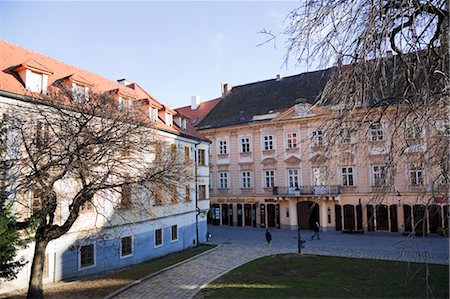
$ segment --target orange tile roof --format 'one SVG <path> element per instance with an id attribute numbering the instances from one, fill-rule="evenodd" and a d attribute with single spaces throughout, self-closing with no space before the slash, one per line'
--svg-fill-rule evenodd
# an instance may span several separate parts
<path id="1" fill-rule="evenodd" d="M 160 109 L 167 107 L 158 101 L 150 94 L 135 83 L 125 86 L 88 71 L 79 68 L 62 62 L 30 50 L 17 46 L 0 39 L 0 90 L 19 95 L 29 95 L 30 93 L 25 87 L 23 82 L 17 75 L 15 71 L 19 68 L 30 68 L 41 71 L 48 74 L 48 86 L 51 87 L 54 83 L 63 79 L 70 79 L 90 84 L 91 91 L 98 92 L 114 91 L 132 98 L 138 102 L 144 100 L 151 105 Z M 175 125 L 169 126 L 159 119 L 157 123 L 156 127 L 163 130 L 200 139 L 205 139 L 203 135 L 188 127 L 187 130 L 182 130 Z"/>
<path id="2" fill-rule="evenodd" d="M 192 110 L 191 109 L 191 105 L 178 108 L 175 109 L 177 112 L 188 117 L 190 119 L 189 124 L 195 126 L 200 123 L 207 114 L 220 102 L 222 98 L 218 98 L 210 100 L 203 102 L 201 102 L 197 108 L 198 109 Z M 191 123 L 194 121 L 195 119 L 195 123 Z"/>

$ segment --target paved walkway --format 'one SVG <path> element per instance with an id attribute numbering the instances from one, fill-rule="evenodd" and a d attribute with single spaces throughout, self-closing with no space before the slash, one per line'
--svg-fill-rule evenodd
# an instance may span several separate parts
<path id="1" fill-rule="evenodd" d="M 211 244 L 222 244 L 219 248 L 165 272 L 146 280 L 130 288 L 113 298 L 192 298 L 199 290 L 201 286 L 207 284 L 231 270 L 245 263 L 263 256 L 279 253 L 288 253 L 297 252 L 297 231 L 271 229 L 273 240 L 272 249 L 267 248 L 265 240 L 265 230 L 260 228 L 226 227 L 208 227 L 212 235 Z M 338 256 L 416 262 L 426 262 L 438 264 L 449 264 L 449 246 L 448 239 L 436 236 L 430 236 L 426 238 L 409 238 L 389 233 L 368 233 L 360 235 L 343 234 L 338 232 L 321 232 L 321 240 L 310 241 L 311 231 L 301 231 L 302 239 L 308 240 L 301 253 L 308 254 Z"/>

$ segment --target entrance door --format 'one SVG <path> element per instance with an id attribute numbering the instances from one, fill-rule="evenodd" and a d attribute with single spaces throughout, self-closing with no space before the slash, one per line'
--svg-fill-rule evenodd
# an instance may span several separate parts
<path id="1" fill-rule="evenodd" d="M 229 223 L 229 219 L 228 204 L 222 204 L 222 225 L 228 225 Z"/>
<path id="2" fill-rule="evenodd" d="M 412 227 L 411 206 L 407 205 L 405 205 L 403 206 L 404 216 L 404 232 L 410 233 L 411 231 L 412 233 Z"/>
<path id="3" fill-rule="evenodd" d="M 303 201 L 305 202 L 301 202 L 297 203 L 298 223 L 301 229 L 314 229 L 314 225 L 315 221 L 320 223 L 319 216 L 319 205 L 313 202 L 309 201 Z"/>
<path id="4" fill-rule="evenodd" d="M 244 204 L 244 225 L 247 226 L 251 226 L 252 224 L 252 209 L 250 204 Z"/>
<path id="5" fill-rule="evenodd" d="M 230 203 L 228 209 L 229 221 L 229 225 L 232 226 L 233 226 L 233 205 L 231 204 Z"/>
<path id="6" fill-rule="evenodd" d="M 362 230 L 363 228 L 362 210 L 362 205 L 360 204 L 359 203 L 356 207 L 356 218 L 357 226 L 357 230 Z"/>
<path id="7" fill-rule="evenodd" d="M 355 213 L 354 206 L 352 205 L 344 205 L 344 230 L 348 230 L 352 231 L 355 230 Z"/>
<path id="8" fill-rule="evenodd" d="M 377 204 L 376 209 L 377 230 L 387 230 L 389 229 L 388 224 L 388 209 L 386 205 L 378 205 Z"/>
<path id="9" fill-rule="evenodd" d="M 212 213 L 213 217 L 212 224 L 216 226 L 219 225 L 220 225 L 220 208 L 219 204 L 213 204 L 212 207 Z"/>
<path id="10" fill-rule="evenodd" d="M 390 208 L 390 216 L 391 232 L 398 232 L 397 211 L 397 205 L 391 205 Z"/>
<path id="11" fill-rule="evenodd" d="M 335 205 L 335 218 L 336 216 L 335 223 L 336 231 L 342 231 L 342 209 L 340 205 Z"/>
<path id="12" fill-rule="evenodd" d="M 425 210 L 426 212 L 425 206 L 421 205 L 414 205 L 413 208 L 414 222 L 414 226 L 416 234 L 417 235 L 422 235 L 427 232 L 427 226 L 426 215 Z"/>
<path id="13" fill-rule="evenodd" d="M 265 228 L 266 226 L 266 215 L 265 206 L 266 205 L 262 204 L 260 206 L 260 226 L 261 228 Z"/>
<path id="14" fill-rule="evenodd" d="M 437 233 L 441 231 L 442 231 L 442 224 L 441 207 L 437 205 L 433 205 L 429 206 L 429 221 L 430 233 Z"/>
<path id="15" fill-rule="evenodd" d="M 237 204 L 237 226 L 242 226 L 242 204 Z"/>
<path id="16" fill-rule="evenodd" d="M 275 222 L 276 217 L 275 212 L 275 205 L 273 204 L 268 204 L 267 207 L 267 223 L 268 227 L 275 227 L 276 225 L 276 220 Z"/>
<path id="17" fill-rule="evenodd" d="M 374 217 L 374 209 L 373 205 L 368 205 L 366 206 L 367 210 L 367 218 L 368 224 L 367 222 L 368 227 L 368 231 L 374 231 L 375 227 L 374 222 L 375 224 Z"/>

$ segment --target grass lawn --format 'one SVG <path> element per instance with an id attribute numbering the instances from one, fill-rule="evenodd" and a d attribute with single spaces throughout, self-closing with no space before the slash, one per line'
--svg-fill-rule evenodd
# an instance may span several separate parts
<path id="1" fill-rule="evenodd" d="M 266 257 L 253 261 L 234 270 L 211 283 L 195 297 L 202 298 L 331 298 L 426 298 L 426 268 L 424 264 L 414 264 L 402 262 L 329 257 L 287 254 L 289 255 L 277 255 Z M 429 265 L 429 280 L 432 294 L 430 298 L 449 298 L 449 267 L 441 265 Z"/>
<path id="2" fill-rule="evenodd" d="M 153 273 L 194 256 L 215 247 L 211 245 L 200 245 L 196 248 L 193 248 L 180 252 L 175 253 L 159 258 L 152 260 L 114 272 L 99 276 L 71 282 L 58 282 L 44 288 L 44 294 L 45 298 L 66 298 L 70 299 L 93 298 L 102 298 L 108 295 L 122 287 Z M 10 298 L 25 298 L 26 292 L 12 296 Z"/>

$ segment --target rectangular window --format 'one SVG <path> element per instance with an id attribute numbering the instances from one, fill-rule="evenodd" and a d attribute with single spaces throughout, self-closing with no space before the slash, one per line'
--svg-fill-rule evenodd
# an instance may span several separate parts
<path id="1" fill-rule="evenodd" d="M 374 165 L 372 169 L 373 171 L 373 182 L 375 186 L 379 186 L 387 184 L 386 183 L 386 175 L 385 166 L 381 166 L 377 165 L 375 167 Z"/>
<path id="2" fill-rule="evenodd" d="M 289 169 L 288 172 L 288 181 L 289 187 L 294 188 L 299 186 L 299 181 L 298 170 L 296 169 Z"/>
<path id="3" fill-rule="evenodd" d="M 340 130 L 340 143 L 343 144 L 350 144 L 352 143 L 351 138 L 351 133 L 350 129 L 346 128 L 344 128 Z"/>
<path id="4" fill-rule="evenodd" d="M 322 186 L 326 185 L 327 181 L 327 171 L 326 167 L 317 167 L 312 169 L 313 173 L 313 178 L 314 186 Z"/>
<path id="5" fill-rule="evenodd" d="M 407 139 L 418 139 L 422 138 L 422 129 L 419 124 L 415 123 L 412 123 L 406 128 L 405 133 Z"/>
<path id="6" fill-rule="evenodd" d="M 265 188 L 273 188 L 274 186 L 274 171 L 272 170 L 268 170 L 270 171 L 265 171 Z"/>
<path id="7" fill-rule="evenodd" d="M 185 146 L 185 161 L 186 163 L 190 162 L 190 148 L 189 146 Z"/>
<path id="8" fill-rule="evenodd" d="M 121 257 L 131 256 L 133 253 L 133 251 L 132 236 L 129 236 L 121 238 Z"/>
<path id="9" fill-rule="evenodd" d="M 190 201 L 191 199 L 191 194 L 190 190 L 191 192 L 190 186 L 185 186 L 185 199 L 186 201 Z"/>
<path id="10" fill-rule="evenodd" d="M 124 112 L 128 112 L 132 111 L 133 101 L 131 99 L 122 97 L 119 97 L 119 111 Z"/>
<path id="11" fill-rule="evenodd" d="M 273 148 L 273 136 L 271 135 L 268 135 L 264 136 L 264 150 L 273 150 L 274 146 Z"/>
<path id="12" fill-rule="evenodd" d="M 35 145 L 40 148 L 45 147 L 49 145 L 50 137 L 50 133 L 49 124 L 45 122 L 39 121 L 36 122 L 35 139 Z"/>
<path id="13" fill-rule="evenodd" d="M 226 172 L 219 172 L 218 174 L 218 178 L 219 180 L 218 185 L 220 189 L 227 189 L 228 187 L 228 173 Z"/>
<path id="14" fill-rule="evenodd" d="M 353 167 L 342 167 L 341 172 L 342 170 L 342 185 L 345 186 L 354 186 L 354 171 Z"/>
<path id="15" fill-rule="evenodd" d="M 295 132 L 290 132 L 286 134 L 287 146 L 288 149 L 293 148 L 297 148 L 297 144 L 298 142 L 297 137 L 297 133 Z"/>
<path id="16" fill-rule="evenodd" d="M 156 229 L 155 232 L 155 237 L 154 241 L 155 247 L 158 247 L 162 245 L 163 243 L 162 233 L 162 229 Z"/>
<path id="17" fill-rule="evenodd" d="M 411 164 L 410 167 L 409 171 L 410 177 L 410 181 L 411 185 L 423 185 L 424 181 L 424 175 L 423 166 L 420 164 Z"/>
<path id="18" fill-rule="evenodd" d="M 199 185 L 199 200 L 203 200 L 206 199 L 206 185 Z"/>
<path id="19" fill-rule="evenodd" d="M 176 225 L 172 225 L 171 228 L 171 240 L 174 241 L 178 240 L 178 226 Z"/>
<path id="20" fill-rule="evenodd" d="M 86 245 L 80 246 L 79 252 L 80 268 L 83 268 L 96 265 L 95 264 L 95 253 L 94 244 L 88 244 L 90 245 Z"/>
<path id="21" fill-rule="evenodd" d="M 82 204 L 80 208 L 81 212 L 90 212 L 94 210 L 94 208 L 93 204 L 91 200 L 88 200 L 86 201 Z"/>
<path id="22" fill-rule="evenodd" d="M 250 138 L 246 137 L 247 138 L 241 138 L 241 152 L 244 153 L 250 152 Z"/>
<path id="23" fill-rule="evenodd" d="M 323 144 L 323 131 L 321 130 L 317 130 L 312 132 L 312 145 L 316 147 L 324 145 Z"/>
<path id="24" fill-rule="evenodd" d="M 221 140 L 223 141 L 219 141 L 219 154 L 227 154 L 227 141 Z"/>
<path id="25" fill-rule="evenodd" d="M 206 164 L 205 157 L 205 150 L 201 149 L 199 149 L 198 152 L 198 165 L 203 166 L 207 165 Z"/>
<path id="26" fill-rule="evenodd" d="M 123 184 L 121 187 L 120 208 L 126 208 L 124 209 L 130 208 L 131 204 L 131 186 L 128 184 Z"/>
<path id="27" fill-rule="evenodd" d="M 79 85 L 75 83 L 72 83 L 72 96 L 74 101 L 80 103 L 84 103 L 88 101 L 89 99 L 89 89 L 87 86 Z"/>
<path id="28" fill-rule="evenodd" d="M 155 108 L 149 107 L 149 112 L 150 120 L 156 122 L 158 119 L 158 110 Z"/>
<path id="29" fill-rule="evenodd" d="M 45 91 L 44 84 L 44 75 L 36 72 L 31 71 L 27 74 L 26 83 L 27 89 L 31 91 L 32 92 L 36 92 L 41 93 Z"/>
<path id="30" fill-rule="evenodd" d="M 384 140 L 384 132 L 382 124 L 379 122 L 375 122 L 370 125 L 371 137 L 371 141 L 380 141 Z"/>
<path id="31" fill-rule="evenodd" d="M 245 171 L 241 172 L 241 188 L 251 188 L 251 172 L 249 171 Z"/>

